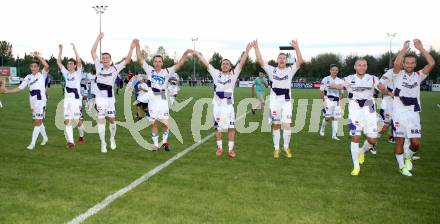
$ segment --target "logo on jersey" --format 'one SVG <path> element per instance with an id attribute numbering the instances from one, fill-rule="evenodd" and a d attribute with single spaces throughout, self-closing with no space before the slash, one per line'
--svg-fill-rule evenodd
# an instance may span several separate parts
<path id="1" fill-rule="evenodd" d="M 74 81 L 75 79 L 75 77 L 69 77 L 65 80 L 70 81 Z"/>
<path id="2" fill-rule="evenodd" d="M 151 79 L 152 79 L 153 82 L 159 84 L 159 85 L 163 85 L 165 82 L 165 77 L 164 77 L 157 75 L 152 75 Z"/>
<path id="3" fill-rule="evenodd" d="M 412 89 L 416 87 L 418 87 L 418 83 L 416 82 L 415 82 L 412 84 L 406 83 L 408 82 L 403 82 L 402 85 L 402 87 L 409 88 L 407 89 Z"/>
<path id="4" fill-rule="evenodd" d="M 35 80 L 29 83 L 29 86 L 31 86 L 37 82 L 38 82 L 39 78 L 36 78 Z M 32 78 L 28 78 L 29 82 L 31 79 Z"/>
<path id="5" fill-rule="evenodd" d="M 98 75 L 104 77 L 108 77 L 112 76 L 112 73 L 102 74 L 104 73 L 98 73 Z"/>
<path id="6" fill-rule="evenodd" d="M 275 75 L 274 74 L 273 79 L 281 81 L 283 80 L 287 80 L 288 78 L 288 76 L 286 75 L 282 77 L 279 77 Z"/>
<path id="7" fill-rule="evenodd" d="M 227 80 L 222 82 L 223 81 L 218 80 L 218 83 L 224 85 L 225 85 L 232 82 L 232 80 L 230 79 Z"/>

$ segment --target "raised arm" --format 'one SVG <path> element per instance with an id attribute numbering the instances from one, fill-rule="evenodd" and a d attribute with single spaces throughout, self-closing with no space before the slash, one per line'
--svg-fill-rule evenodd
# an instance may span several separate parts
<path id="1" fill-rule="evenodd" d="M 13 88 L 11 89 L 7 89 L 5 86 L 6 81 L 0 79 L 0 93 L 4 94 L 15 93 L 19 92 L 23 89 L 21 89 L 18 87 Z M 26 82 L 24 81 L 22 82 L 24 83 L 19 86 L 24 86 L 28 84 L 23 82 Z"/>
<path id="2" fill-rule="evenodd" d="M 296 40 L 291 40 L 291 41 L 290 45 L 294 48 L 296 53 L 297 59 L 296 63 L 297 67 L 298 68 L 302 67 L 301 66 L 304 62 L 304 60 L 301 53 L 298 43 L 299 42 L 295 39 Z"/>
<path id="3" fill-rule="evenodd" d="M 81 70 L 82 68 L 82 64 L 81 59 L 79 53 L 78 53 L 76 48 L 74 44 L 72 42 L 71 44 L 72 46 L 74 51 L 77 63 L 77 68 Z"/>
<path id="4" fill-rule="evenodd" d="M 257 60 L 261 67 L 264 67 L 265 63 L 263 59 L 259 48 L 258 41 L 259 40 L 253 40 L 251 44 L 254 49 L 256 57 Z"/>
<path id="5" fill-rule="evenodd" d="M 194 50 L 193 55 L 197 56 L 197 57 L 202 63 L 206 68 L 209 68 L 209 63 L 203 56 L 200 52 L 196 51 L 195 52 Z"/>
<path id="6" fill-rule="evenodd" d="M 102 31 L 98 36 L 94 43 L 92 47 L 91 53 L 93 61 L 95 61 L 98 57 L 96 53 L 99 42 L 101 41 L 104 36 L 104 34 Z"/>
<path id="7" fill-rule="evenodd" d="M 410 41 L 408 40 L 406 41 L 405 41 L 401 50 L 398 54 L 394 62 L 393 66 L 393 70 L 394 74 L 398 74 L 402 69 L 403 62 L 405 54 L 407 53 L 409 49 L 409 45 Z"/>
<path id="8" fill-rule="evenodd" d="M 193 53 L 195 52 L 191 49 L 187 49 L 184 53 L 181 58 L 175 66 L 175 69 L 176 71 L 180 69 L 188 58 L 188 54 Z"/>
<path id="9" fill-rule="evenodd" d="M 138 63 L 141 65 L 142 68 L 144 62 L 144 58 L 142 57 L 140 48 L 140 44 L 138 39 L 134 39 L 135 46 L 136 48 L 136 54 Z"/>
<path id="10" fill-rule="evenodd" d="M 242 55 L 239 63 L 237 66 L 239 66 L 240 71 L 241 70 L 245 64 L 249 54 L 250 49 L 252 48 L 252 44 L 250 43 L 248 43 L 245 50 Z"/>
<path id="11" fill-rule="evenodd" d="M 47 73 L 49 70 L 49 65 L 46 61 L 46 60 L 43 59 L 40 52 L 35 52 L 33 53 L 34 57 L 35 57 L 41 62 L 43 66 L 43 70 Z"/>
<path id="12" fill-rule="evenodd" d="M 126 65 L 130 63 L 134 48 L 136 48 L 136 45 L 135 40 L 133 40 L 130 46 L 129 53 L 128 51 L 127 57 L 126 55 L 124 62 L 123 60 L 124 65 Z"/>
<path id="13" fill-rule="evenodd" d="M 57 64 L 60 70 L 64 67 L 62 63 L 62 58 L 61 60 L 62 56 L 63 46 L 62 44 L 59 44 L 59 53 L 57 59 Z"/>
<path id="14" fill-rule="evenodd" d="M 414 42 L 414 46 L 417 50 L 421 51 L 420 52 L 426 60 L 427 61 L 427 65 L 423 68 L 423 74 L 429 74 L 433 69 L 435 65 L 435 61 L 428 51 L 423 47 L 422 43 L 419 39 L 415 39 Z"/>

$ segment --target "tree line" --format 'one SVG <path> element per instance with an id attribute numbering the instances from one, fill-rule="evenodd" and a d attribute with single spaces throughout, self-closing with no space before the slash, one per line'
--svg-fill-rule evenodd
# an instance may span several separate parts
<path id="1" fill-rule="evenodd" d="M 380 76 L 384 73 L 384 69 L 389 67 L 390 55 L 393 60 L 397 52 L 391 54 L 387 52 L 378 56 L 368 55 L 363 56 L 351 55 L 344 57 L 334 53 L 323 53 L 313 57 L 303 65 L 296 75 L 296 79 L 315 80 L 320 79 L 328 74 L 330 64 L 337 64 L 340 68 L 340 74 L 346 75 L 354 73 L 354 64 L 357 59 L 361 57 L 366 59 L 368 63 L 368 73 Z M 26 54 L 22 57 L 12 55 L 12 44 L 6 41 L 0 41 L 0 54 L 2 66 L 7 67 L 17 67 L 17 74 L 22 77 L 29 73 L 29 65 L 33 59 L 32 56 Z M 190 57 L 178 72 L 183 79 L 194 78 L 194 63 L 195 65 L 195 78 L 210 78 L 207 70 L 200 62 L 192 57 Z M 171 55 L 161 45 L 155 52 L 151 52 L 149 46 L 144 46 L 141 52 L 144 58 L 152 64 L 152 57 L 157 54 L 162 55 L 164 60 L 164 67 L 170 66 L 176 63 L 178 59 L 177 54 Z M 259 64 L 250 58 L 248 58 L 244 67 L 240 75 L 241 78 L 246 79 L 257 76 L 259 71 L 263 71 Z M 437 63 L 429 78 L 432 79 L 440 79 L 440 52 L 431 48 L 429 52 L 434 58 Z M 56 58 L 52 55 L 47 59 L 50 66 L 49 73 L 55 81 L 61 79 L 61 75 L 56 63 Z M 132 61 L 123 71 L 123 75 L 130 73 L 144 73 L 141 67 L 136 61 Z M 211 57 L 209 61 L 215 68 L 219 69 L 223 58 L 221 54 L 215 52 Z M 426 63 L 425 59 L 420 55 L 416 55 L 417 59 L 417 69 L 421 69 Z M 84 67 L 88 73 L 95 66 L 91 63 L 83 61 Z M 276 67 L 276 59 L 270 59 L 267 63 Z M 68 57 L 63 57 L 63 64 L 67 63 Z M 113 59 L 115 62 L 120 60 Z"/>

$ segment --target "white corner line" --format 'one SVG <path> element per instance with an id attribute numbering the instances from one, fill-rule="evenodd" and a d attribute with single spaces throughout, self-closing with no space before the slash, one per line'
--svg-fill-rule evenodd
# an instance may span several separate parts
<path id="1" fill-rule="evenodd" d="M 195 143 L 177 154 L 165 162 L 157 166 L 153 169 L 148 172 L 125 187 L 112 194 L 108 196 L 103 200 L 94 206 L 90 208 L 85 212 L 77 216 L 73 219 L 65 223 L 70 224 L 77 224 L 81 223 L 90 217 L 96 214 L 105 208 L 110 204 L 117 199 L 135 188 L 139 185 L 148 180 L 163 169 L 167 167 L 174 162 L 193 150 L 214 136 L 216 132 L 213 132 L 205 137 L 200 141 Z M 247 112 L 239 116 L 236 120 L 242 119 L 246 114 L 251 113 L 248 110 Z"/>

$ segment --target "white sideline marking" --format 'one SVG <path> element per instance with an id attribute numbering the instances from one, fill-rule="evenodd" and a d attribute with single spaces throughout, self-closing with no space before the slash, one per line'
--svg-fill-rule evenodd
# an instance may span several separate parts
<path id="1" fill-rule="evenodd" d="M 180 152 L 165 162 L 159 165 L 131 183 L 125 187 L 110 195 L 105 198 L 105 199 L 89 209 L 86 212 L 79 215 L 66 224 L 77 224 L 81 223 L 90 217 L 96 214 L 105 208 L 114 201 L 128 192 L 132 190 L 142 183 L 145 182 L 163 169 L 167 167 L 174 162 L 193 150 L 197 147 L 211 138 L 215 135 L 215 131 L 205 137 L 200 141 L 194 144 Z M 239 120 L 251 111 L 247 111 L 247 112 L 239 116 L 236 120 Z"/>

